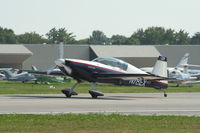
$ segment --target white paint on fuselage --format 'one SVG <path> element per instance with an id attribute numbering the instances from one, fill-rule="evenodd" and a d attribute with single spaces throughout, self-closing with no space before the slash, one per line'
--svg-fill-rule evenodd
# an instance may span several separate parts
<path id="1" fill-rule="evenodd" d="M 127 62 L 128 66 L 128 67 L 126 71 L 123 70 L 117 67 L 112 67 L 114 66 L 107 65 L 97 62 L 93 61 L 89 61 L 77 59 L 65 59 L 66 61 L 70 61 L 79 63 L 86 64 L 93 66 L 101 67 L 106 69 L 110 69 L 114 71 L 117 71 L 123 73 L 130 74 L 128 73 L 133 74 L 147 74 L 147 73 L 132 65 L 128 63 Z"/>

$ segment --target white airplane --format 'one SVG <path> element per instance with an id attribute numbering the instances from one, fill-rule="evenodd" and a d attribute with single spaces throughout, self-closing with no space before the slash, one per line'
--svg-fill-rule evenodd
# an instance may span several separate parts
<path id="1" fill-rule="evenodd" d="M 33 81 L 37 80 L 34 75 L 26 72 L 16 73 L 15 71 L 14 73 L 10 70 L 13 68 L 0 68 L 0 72 L 6 76 L 0 78 L 0 80 L 16 81 L 23 81 L 21 82 L 29 81 Z"/>
<path id="2" fill-rule="evenodd" d="M 179 84 L 186 84 L 190 85 L 193 84 L 200 83 L 200 70 L 189 69 L 189 67 L 200 67 L 200 65 L 196 65 L 188 64 L 189 53 L 186 53 L 181 59 L 179 62 L 176 67 L 169 67 L 167 68 L 168 72 L 168 76 L 169 78 L 173 78 L 176 80 L 172 80 L 169 82 L 176 83 L 178 88 Z M 140 69 L 144 71 L 150 73 L 151 73 L 153 69 L 153 67 L 144 67 Z"/>
<path id="3" fill-rule="evenodd" d="M 188 73 L 184 73 L 180 71 L 181 70 L 175 68 L 175 70 L 173 70 L 173 71 L 169 73 L 169 77 L 176 79 L 176 80 L 169 81 L 172 83 L 176 83 L 177 84 L 177 88 L 180 84 L 186 84 L 190 86 L 192 86 L 192 84 L 195 84 L 200 83 L 200 81 L 199 77 L 200 75 L 197 75 L 196 74 L 192 76 L 192 75 Z"/>
<path id="4" fill-rule="evenodd" d="M 165 90 L 168 86 L 168 82 L 169 78 L 167 78 L 167 58 L 163 56 L 159 56 L 157 61 L 153 69 L 152 74 L 147 73 L 134 66 L 123 61 L 115 58 L 97 58 L 91 61 L 82 60 L 78 59 L 73 59 L 63 58 L 63 52 L 59 52 L 61 53 L 60 59 L 55 60 L 56 67 L 57 67 L 63 72 L 65 76 L 69 76 L 73 78 L 77 81 L 71 88 L 66 88 L 62 90 L 62 93 L 64 93 L 66 97 L 70 97 L 73 95 L 77 95 L 77 94 L 74 90 L 80 83 L 85 81 L 88 82 L 92 83 L 92 87 L 89 91 L 89 92 L 93 99 L 94 98 L 98 98 L 96 97 L 105 95 L 103 93 L 96 90 L 96 83 L 101 83 L 117 85 L 122 86 L 132 86 L 149 87 L 154 88 L 158 90 L 162 90 L 164 92 L 164 96 L 167 97 Z M 62 45 L 64 44 L 61 44 L 60 50 L 63 50 Z M 50 70 L 48 74 L 51 74 Z M 53 67 L 52 70 L 54 69 Z"/>

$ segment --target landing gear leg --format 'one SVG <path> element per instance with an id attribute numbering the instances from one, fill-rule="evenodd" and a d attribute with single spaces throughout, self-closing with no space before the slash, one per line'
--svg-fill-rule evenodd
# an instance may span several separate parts
<path id="1" fill-rule="evenodd" d="M 66 88 L 60 91 L 64 94 L 65 94 L 65 96 L 69 98 L 73 95 L 77 95 L 79 94 L 74 91 L 74 89 L 81 83 L 79 82 L 75 83 L 71 88 Z"/>
<path id="2" fill-rule="evenodd" d="M 97 98 L 99 96 L 103 96 L 105 95 L 101 92 L 96 90 L 96 83 L 93 83 L 92 85 L 92 89 L 89 90 L 89 92 L 92 97 L 93 98 Z"/>
<path id="3" fill-rule="evenodd" d="M 163 93 L 164 91 L 164 97 L 167 97 L 167 94 L 164 89 Z"/>

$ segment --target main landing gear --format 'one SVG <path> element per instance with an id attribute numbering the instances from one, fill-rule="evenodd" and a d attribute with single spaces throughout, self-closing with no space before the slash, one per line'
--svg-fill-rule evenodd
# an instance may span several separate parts
<path id="1" fill-rule="evenodd" d="M 65 93 L 65 96 L 69 98 L 73 95 L 77 95 L 79 94 L 74 91 L 74 89 L 81 83 L 79 82 L 75 83 L 71 88 L 66 88 L 61 91 L 64 95 Z M 96 83 L 94 83 L 93 82 L 92 87 L 89 91 L 89 92 L 92 97 L 93 98 L 97 98 L 99 96 L 103 96 L 105 95 L 101 92 L 96 90 Z"/>
<path id="2" fill-rule="evenodd" d="M 99 96 L 103 96 L 105 95 L 101 92 L 96 90 L 96 83 L 93 83 L 91 90 L 89 90 L 89 92 L 92 97 L 93 98 L 97 98 Z"/>
<path id="3" fill-rule="evenodd" d="M 163 93 L 164 91 L 164 97 L 167 97 L 167 94 L 164 89 Z"/>
<path id="4" fill-rule="evenodd" d="M 65 96 L 69 98 L 73 95 L 77 95 L 79 94 L 74 91 L 74 89 L 81 83 L 78 82 L 76 83 L 70 88 L 66 88 L 60 91 L 64 94 L 65 94 Z"/>

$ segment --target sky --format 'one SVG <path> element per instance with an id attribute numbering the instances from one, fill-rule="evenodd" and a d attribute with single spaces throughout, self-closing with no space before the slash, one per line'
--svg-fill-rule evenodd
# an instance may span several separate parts
<path id="1" fill-rule="evenodd" d="M 48 31 L 54 27 L 59 28 L 65 28 L 76 36 L 76 39 L 83 39 L 89 37 L 92 33 L 92 31 L 97 30 L 103 31 L 107 37 L 110 37 L 117 34 L 122 35 L 129 37 L 136 31 L 140 28 L 145 28 L 153 26 L 160 26 L 166 28 L 171 28 L 177 31 L 181 29 L 187 31 L 191 35 L 195 35 L 193 34 L 200 31 L 200 0 L 0 0 L 0 26 L 4 28 L 9 28 L 14 30 L 15 34 L 22 34 L 26 32 L 35 32 L 41 35 L 45 35 Z"/>

